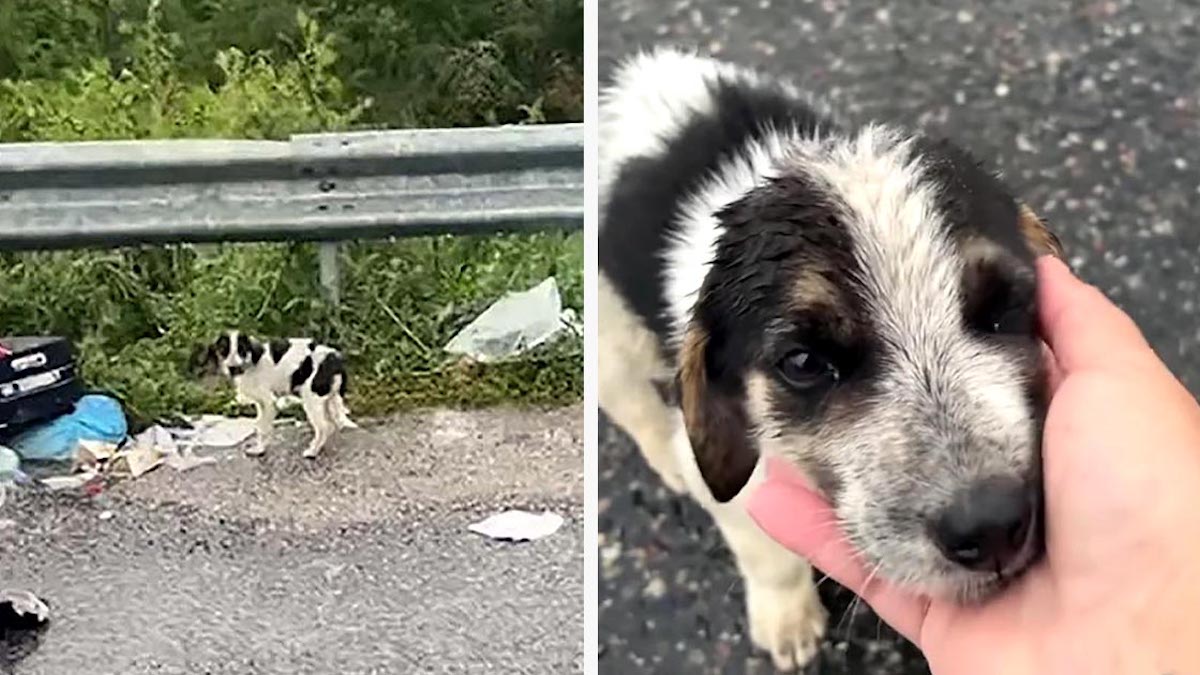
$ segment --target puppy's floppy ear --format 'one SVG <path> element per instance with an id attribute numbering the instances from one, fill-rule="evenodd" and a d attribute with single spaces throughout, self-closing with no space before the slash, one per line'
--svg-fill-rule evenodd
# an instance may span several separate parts
<path id="1" fill-rule="evenodd" d="M 696 461 L 702 476 L 716 500 L 723 503 L 732 500 L 749 480 L 758 460 L 758 450 L 750 436 L 750 424 L 743 398 L 735 387 L 723 386 L 710 380 L 706 360 L 709 339 L 704 329 L 693 324 L 687 331 L 680 354 L 680 368 L 677 383 L 679 402 Z"/>
<path id="2" fill-rule="evenodd" d="M 1028 246 L 1035 256 L 1052 255 L 1064 261 L 1066 257 L 1060 239 L 1046 225 L 1026 204 L 1022 203 L 1019 208 L 1019 229 Z"/>

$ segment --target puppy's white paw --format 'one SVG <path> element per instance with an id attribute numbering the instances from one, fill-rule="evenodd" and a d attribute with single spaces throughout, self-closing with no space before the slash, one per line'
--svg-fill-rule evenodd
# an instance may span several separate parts
<path id="1" fill-rule="evenodd" d="M 358 429 L 360 428 L 358 424 L 348 417 L 342 417 L 339 421 L 339 429 Z"/>
<path id="2" fill-rule="evenodd" d="M 254 457 L 261 456 L 265 454 L 267 450 L 267 444 L 263 441 L 257 441 L 248 445 L 247 445 L 244 451 L 246 455 Z"/>
<path id="3" fill-rule="evenodd" d="M 817 653 L 826 627 L 827 613 L 812 582 L 783 587 L 752 583 L 747 579 L 747 600 L 750 635 L 754 644 L 769 653 L 777 671 L 791 672 L 807 665 Z"/>
<path id="4" fill-rule="evenodd" d="M 312 459 L 316 458 L 320 453 L 323 447 L 310 445 L 303 453 L 303 457 L 308 459 Z"/>

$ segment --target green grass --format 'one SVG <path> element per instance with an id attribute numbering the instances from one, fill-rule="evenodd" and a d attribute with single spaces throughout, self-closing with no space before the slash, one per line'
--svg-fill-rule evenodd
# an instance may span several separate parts
<path id="1" fill-rule="evenodd" d="M 63 334 L 76 343 L 86 384 L 118 394 L 133 419 L 141 423 L 182 413 L 234 411 L 229 390 L 206 388 L 187 371 L 191 349 L 230 327 L 261 336 L 309 336 L 338 345 L 347 355 L 351 378 L 350 404 L 357 414 L 381 414 L 418 406 L 478 406 L 509 402 L 553 404 L 577 400 L 582 390 L 582 358 L 579 340 L 563 339 L 512 362 L 484 365 L 451 359 L 440 349 L 455 333 L 506 291 L 527 289 L 547 276 L 556 276 L 566 306 L 582 310 L 582 235 L 548 233 L 480 238 L 438 237 L 346 244 L 343 253 L 343 297 L 336 309 L 322 299 L 317 278 L 316 246 L 309 244 L 271 244 L 131 249 L 107 252 L 68 252 L 0 255 L 0 323 L 9 334 Z"/>
<path id="2" fill-rule="evenodd" d="M 283 138 L 296 133 L 374 127 L 450 126 L 580 120 L 582 112 L 582 2 L 575 0 L 0 0 L 0 141 L 59 141 L 177 137 Z M 346 245 L 343 302 L 335 309 L 320 299 L 315 245 L 285 244 L 0 254 L 0 331 L 6 334 L 64 335 L 75 341 L 87 385 L 118 394 L 137 423 L 183 413 L 232 411 L 229 391 L 209 390 L 188 378 L 187 362 L 194 345 L 231 326 L 261 336 L 310 336 L 336 344 L 347 353 L 352 381 L 351 405 L 358 414 L 380 414 L 420 405 L 478 406 L 506 402 L 546 404 L 577 400 L 582 390 L 582 361 L 578 340 L 551 345 L 513 363 L 482 366 L 448 361 L 440 349 L 452 335 L 498 297 L 556 275 L 567 306 L 582 310 L 582 238 L 578 233 L 469 238 L 431 238 Z"/>

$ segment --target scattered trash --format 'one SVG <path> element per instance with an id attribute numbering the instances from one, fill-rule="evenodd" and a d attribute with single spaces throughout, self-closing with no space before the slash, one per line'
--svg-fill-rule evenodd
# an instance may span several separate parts
<path id="1" fill-rule="evenodd" d="M 175 470 L 181 472 L 188 471 L 197 467 L 215 463 L 217 459 L 211 456 L 200 456 L 189 454 L 174 454 L 166 456 L 164 463 Z"/>
<path id="2" fill-rule="evenodd" d="M 0 429 L 11 436 L 19 428 L 42 423 L 72 411 L 83 393 L 72 345 L 68 339 L 58 336 L 0 336 L 4 348 L 0 358 Z"/>
<path id="3" fill-rule="evenodd" d="M 6 477 L 14 476 L 20 472 L 20 458 L 15 451 L 8 447 L 0 445 L 0 482 L 4 481 Z"/>
<path id="4" fill-rule="evenodd" d="M 94 468 L 110 460 L 116 454 L 119 444 L 110 442 L 90 439 L 81 439 L 75 457 L 75 470 Z"/>
<path id="5" fill-rule="evenodd" d="M 82 440 L 91 440 L 117 444 L 124 439 L 128 431 L 126 419 L 120 403 L 111 397 L 100 395 L 86 395 L 79 399 L 73 412 L 65 414 L 22 433 L 9 441 L 11 446 L 22 459 L 44 461 L 72 461 Z"/>
<path id="6" fill-rule="evenodd" d="M 122 459 L 132 478 L 137 478 L 162 464 L 166 455 L 178 452 L 178 448 L 173 437 L 167 429 L 156 425 L 144 431 L 133 439 L 131 446 L 126 450 L 118 454 L 118 458 Z"/>
<path id="7" fill-rule="evenodd" d="M 43 487 L 52 491 L 58 491 L 83 488 L 94 481 L 97 481 L 100 477 L 98 470 L 88 470 L 80 473 L 52 476 L 39 479 L 39 482 Z"/>
<path id="8" fill-rule="evenodd" d="M 30 592 L 22 590 L 5 589 L 0 591 L 0 632 L 12 630 L 31 630 L 41 628 L 50 619 L 50 611 L 48 605 L 42 600 Z"/>
<path id="9" fill-rule="evenodd" d="M 550 277 L 528 291 L 508 294 L 495 302 L 451 339 L 444 348 L 446 352 L 468 356 L 479 362 L 492 362 L 521 354 L 546 342 L 568 328 L 573 330 L 578 321 L 571 310 L 563 311 L 559 292 L 555 278 Z"/>
<path id="10" fill-rule="evenodd" d="M 0 507 L 4 504 L 7 498 L 7 491 L 10 485 L 17 483 L 27 483 L 30 479 L 20 470 L 20 458 L 13 449 L 0 445 Z"/>
<path id="11" fill-rule="evenodd" d="M 216 462 L 216 457 L 194 455 L 193 451 L 197 444 L 195 429 L 169 429 L 156 424 L 135 437 L 129 447 L 114 456 L 115 463 L 118 468 L 123 465 L 132 478 L 137 478 L 159 466 L 165 464 L 178 471 L 187 471 L 197 467 Z M 237 435 L 229 432 L 227 425 L 217 424 L 210 425 L 209 429 L 217 429 L 208 435 L 201 434 L 199 438 L 205 442 L 215 440 L 222 443 L 232 440 L 237 441 Z M 181 444 L 179 435 L 190 440 Z"/>
<path id="12" fill-rule="evenodd" d="M 100 520 L 105 521 L 112 519 L 115 515 L 113 511 L 109 510 L 106 510 L 101 512 L 98 516 Z"/>
<path id="13" fill-rule="evenodd" d="M 193 421 L 191 429 L 170 429 L 171 433 L 183 446 L 192 450 L 201 449 L 225 449 L 237 447 L 249 440 L 256 430 L 255 421 L 250 418 L 231 418 L 215 415 L 205 415 Z"/>
<path id="14" fill-rule="evenodd" d="M 480 522 L 467 526 L 470 531 L 498 540 L 506 540 L 516 542 L 531 541 L 551 535 L 561 527 L 564 521 L 563 517 L 547 511 L 539 514 L 518 510 L 510 510 L 492 516 Z"/>

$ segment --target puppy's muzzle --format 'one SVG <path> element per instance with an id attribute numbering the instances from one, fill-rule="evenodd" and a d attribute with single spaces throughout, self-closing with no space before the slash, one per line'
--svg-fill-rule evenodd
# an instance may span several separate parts
<path id="1" fill-rule="evenodd" d="M 946 558 L 957 565 L 973 571 L 993 571 L 1003 576 L 1016 573 L 1029 562 L 1034 544 L 1033 539 L 1039 527 L 1038 491 L 1028 483 L 1012 477 L 997 477 L 981 481 L 960 492 L 945 509 L 934 517 L 929 524 L 931 537 Z"/>

